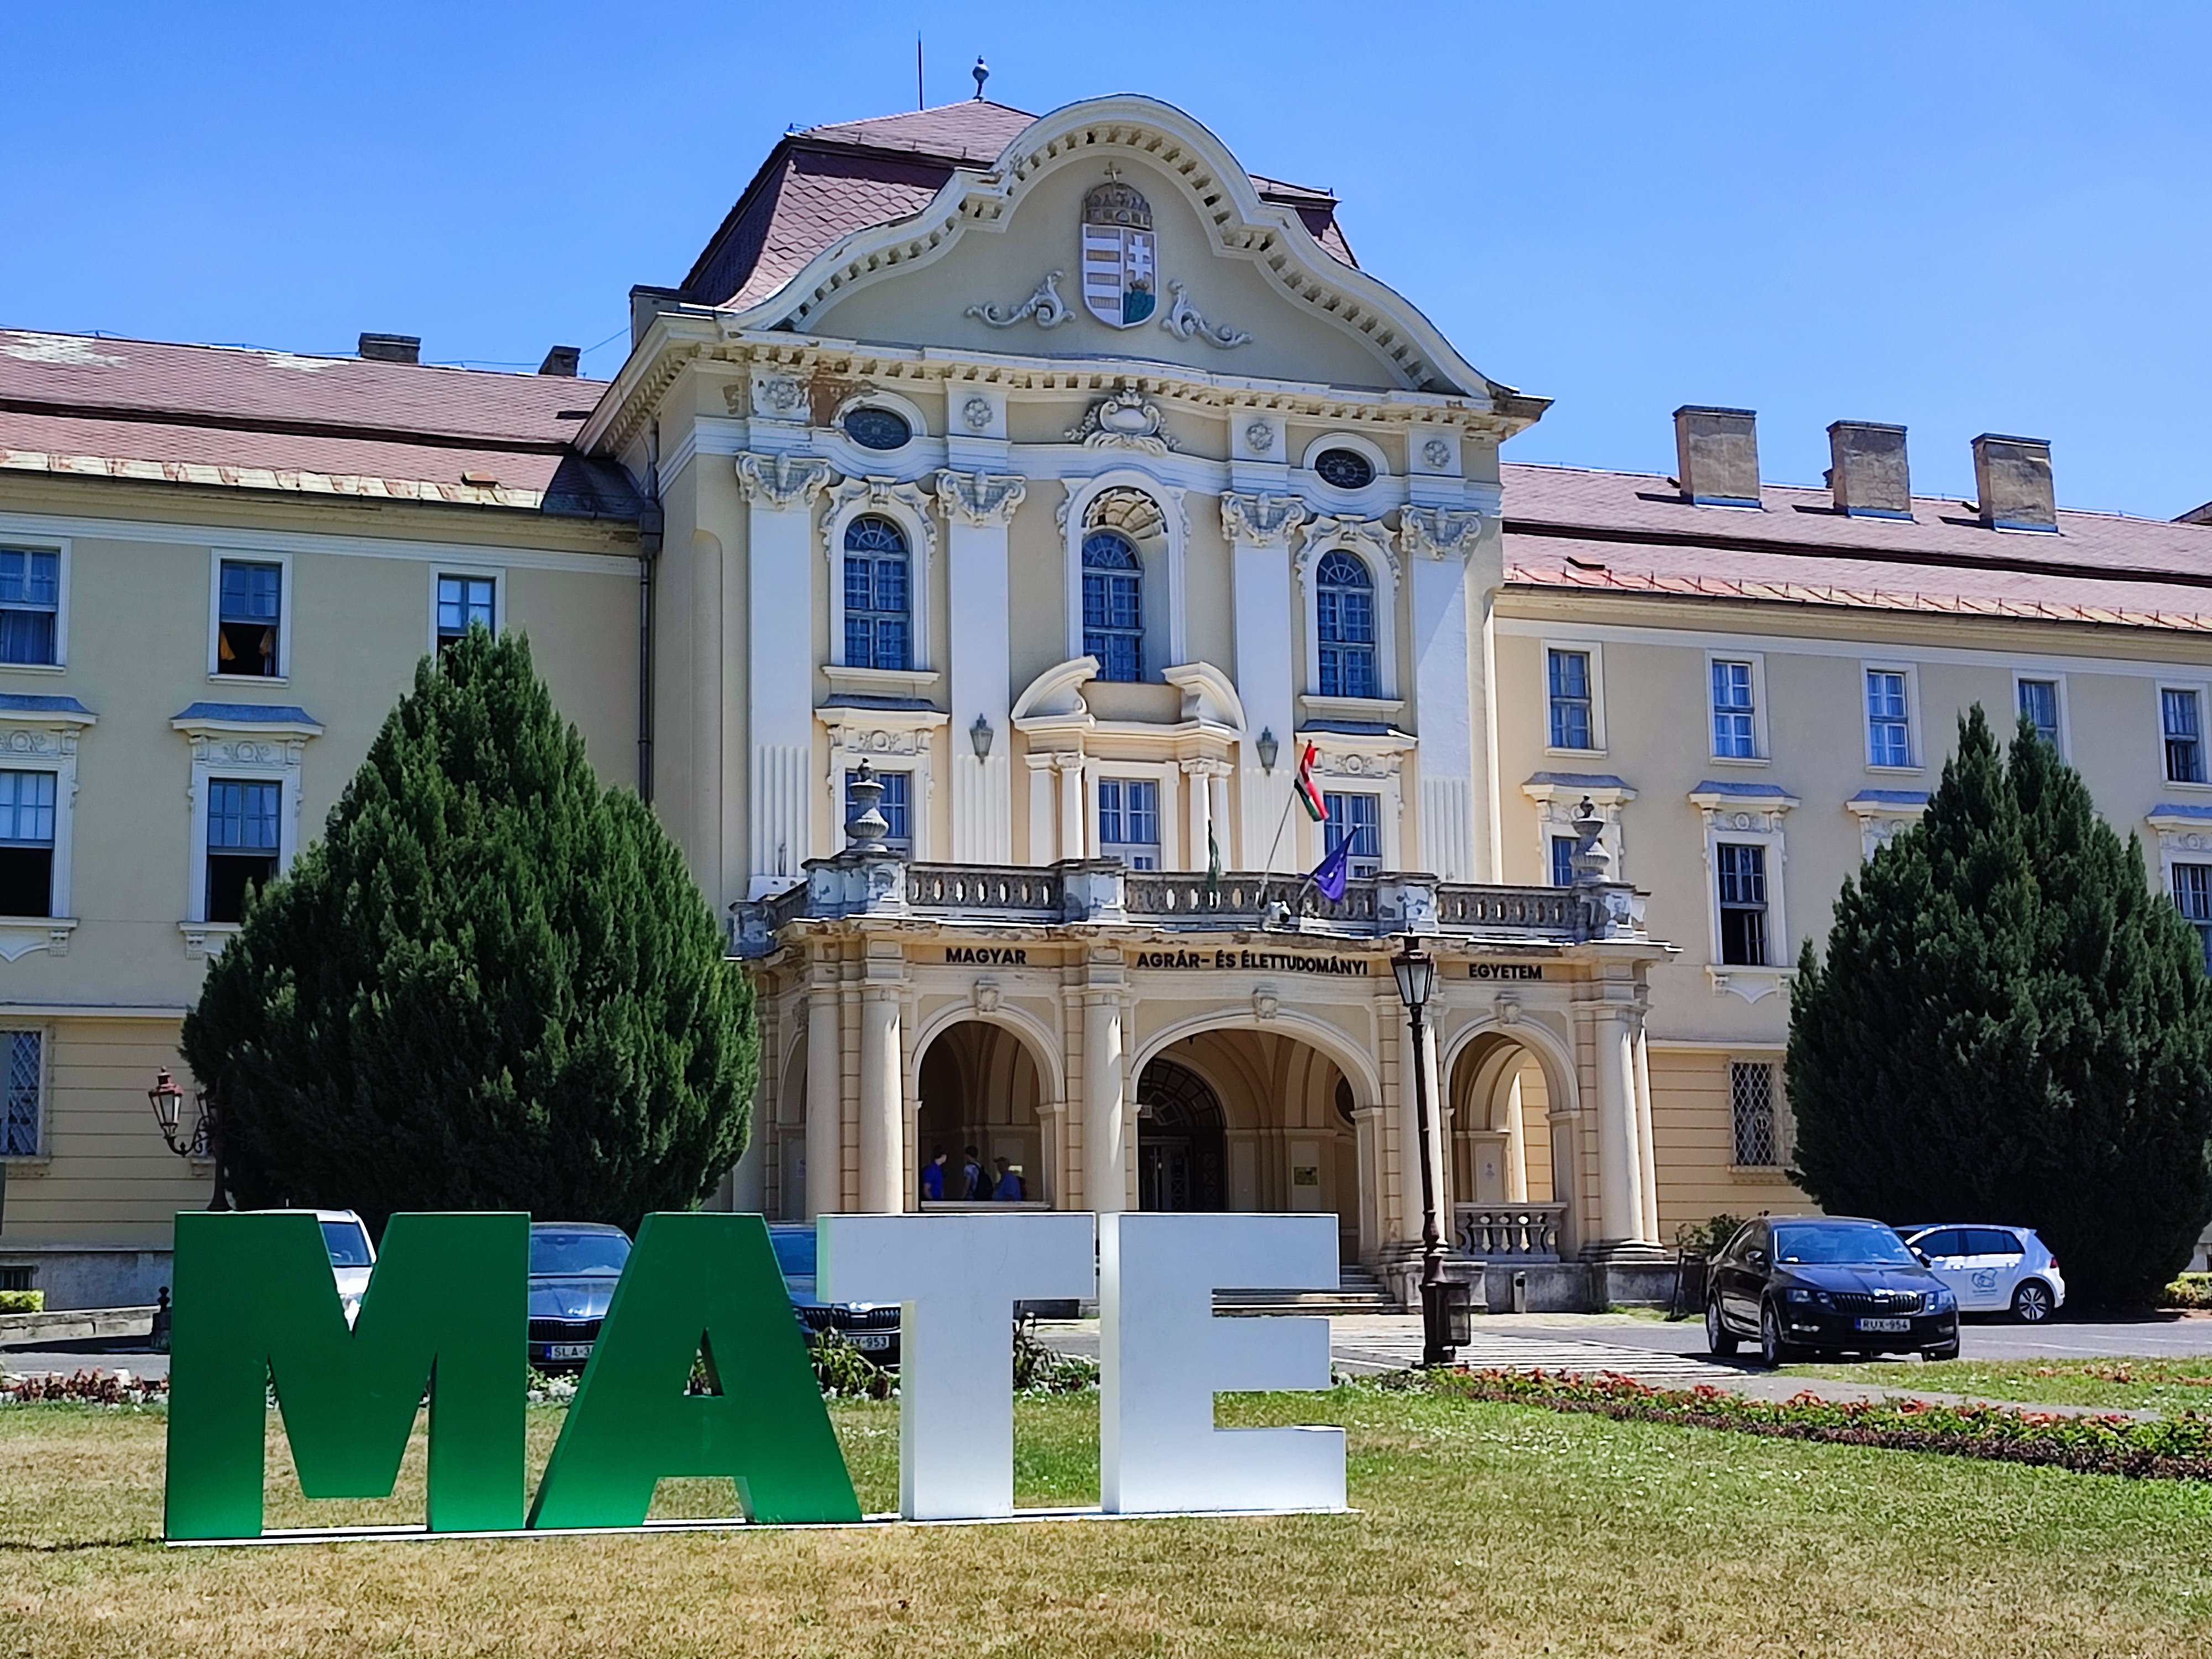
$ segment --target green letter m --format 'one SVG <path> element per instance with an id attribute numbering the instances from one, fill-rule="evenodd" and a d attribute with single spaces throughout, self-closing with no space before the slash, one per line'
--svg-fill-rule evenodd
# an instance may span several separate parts
<path id="1" fill-rule="evenodd" d="M 429 1389 L 428 1523 L 433 1531 L 510 1529 L 522 1525 L 527 1325 L 528 1216 L 523 1212 L 394 1215 L 353 1328 L 348 1328 L 318 1220 L 307 1211 L 243 1213 L 182 1212 L 177 1215 L 165 1534 L 173 1540 L 255 1537 L 262 1532 L 266 1386 L 272 1379 L 304 1495 L 310 1498 L 389 1497 L 427 1384 Z"/>

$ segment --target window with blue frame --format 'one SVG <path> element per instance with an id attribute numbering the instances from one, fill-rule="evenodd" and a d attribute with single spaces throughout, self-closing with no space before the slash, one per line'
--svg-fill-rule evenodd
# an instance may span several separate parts
<path id="1" fill-rule="evenodd" d="M 1374 591 L 1369 571 L 1360 558 L 1342 550 L 1332 550 L 1322 557 L 1315 569 L 1320 695 L 1364 698 L 1377 696 Z"/>
<path id="2" fill-rule="evenodd" d="M 1142 564 L 1133 544 L 1116 532 L 1103 529 L 1086 535 L 1081 548 L 1084 648 L 1101 663 L 1099 678 L 1112 682 L 1135 682 L 1143 679 Z"/>
<path id="3" fill-rule="evenodd" d="M 1869 669 L 1866 673 L 1869 765 L 1875 767 L 1909 767 L 1911 763 L 1911 734 L 1905 673 L 1899 671 Z"/>
<path id="4" fill-rule="evenodd" d="M 59 553 L 53 550 L 0 548 L 0 663 L 20 665 L 52 665 L 58 660 Z"/>
<path id="5" fill-rule="evenodd" d="M 2166 778 L 2171 782 L 2204 783 L 2207 780 L 2203 753 L 2200 694 L 2192 690 L 2161 689 L 2160 696 L 2163 743 Z"/>
<path id="6" fill-rule="evenodd" d="M 1766 875 L 1763 845 L 1720 842 L 1714 847 L 1721 935 L 1721 961 L 1725 965 L 1762 966 L 1768 963 Z"/>
<path id="7" fill-rule="evenodd" d="M 247 890 L 264 885 L 277 874 L 281 785 L 274 781 L 215 780 L 210 781 L 206 870 L 206 921 L 225 922 L 241 921 Z"/>
<path id="8" fill-rule="evenodd" d="M 884 839 L 887 847 L 903 856 L 911 856 L 913 845 L 910 817 L 911 773 L 903 772 L 874 772 L 872 776 L 884 787 L 877 805 L 887 825 Z M 848 818 L 856 807 L 848 793 L 859 776 L 857 770 L 848 770 L 845 775 L 848 797 L 845 813 Z"/>
<path id="9" fill-rule="evenodd" d="M 878 514 L 863 514 L 848 524 L 844 538 L 844 666 L 904 670 L 911 666 L 911 616 L 908 548 L 905 535 L 895 523 Z"/>
<path id="10" fill-rule="evenodd" d="M 1160 836 L 1158 782 L 1150 780 L 1102 778 L 1097 783 L 1099 850 L 1102 858 L 1119 858 L 1131 870 L 1156 870 L 1160 867 Z"/>
<path id="11" fill-rule="evenodd" d="M 1550 649 L 1547 653 L 1547 683 L 1550 746 L 1555 749 L 1589 750 L 1595 749 L 1591 665 L 1589 652 Z"/>
<path id="12" fill-rule="evenodd" d="M 2212 973 L 2212 865 L 2177 863 L 2172 868 L 2173 902 L 2183 915 L 2195 926 L 2198 933 L 2207 971 Z"/>
<path id="13" fill-rule="evenodd" d="M 1753 663 L 1715 659 L 1711 665 L 1714 757 L 1719 759 L 1757 759 Z"/>
<path id="14" fill-rule="evenodd" d="M 2021 679 L 2018 684 L 2019 712 L 2027 718 L 2039 735 L 2056 749 L 2059 744 L 2060 732 L 2058 684 L 2054 680 Z"/>
<path id="15" fill-rule="evenodd" d="M 1380 797 L 1368 793 L 1331 793 L 1324 795 L 1326 851 L 1333 854 L 1347 839 L 1352 844 L 1346 871 L 1352 877 L 1371 877 L 1379 872 L 1381 861 L 1380 821 Z"/>
<path id="16" fill-rule="evenodd" d="M 282 673 L 279 633 L 281 621 L 283 568 L 280 565 L 225 560 L 220 565 L 216 672 L 246 677 L 278 677 Z"/>
<path id="17" fill-rule="evenodd" d="M 1570 887 L 1574 884 L 1576 874 L 1572 860 L 1579 843 L 1577 836 L 1553 835 L 1550 839 L 1550 884 L 1556 887 Z"/>
<path id="18" fill-rule="evenodd" d="M 52 884 L 56 828 L 56 774 L 45 771 L 0 770 L 0 915 L 40 917 L 52 915 Z"/>
<path id="19" fill-rule="evenodd" d="M 495 630 L 495 583 L 494 578 L 441 574 L 437 579 L 437 639 L 441 653 L 466 634 L 471 623 L 480 623 L 489 630 Z"/>

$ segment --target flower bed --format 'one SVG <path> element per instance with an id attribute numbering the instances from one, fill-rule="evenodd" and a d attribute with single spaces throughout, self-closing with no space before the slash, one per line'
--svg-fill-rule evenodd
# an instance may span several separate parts
<path id="1" fill-rule="evenodd" d="M 167 1398 L 167 1377 L 138 1376 L 126 1371 L 113 1374 L 98 1370 L 80 1370 L 66 1377 L 56 1375 L 26 1377 L 0 1377 L 0 1404 L 68 1403 L 126 1407 L 163 1401 Z"/>
<path id="2" fill-rule="evenodd" d="M 1403 1375 L 1385 1386 L 1425 1388 L 1438 1395 L 1601 1415 L 1620 1420 L 1663 1423 L 1827 1443 L 1936 1453 L 2138 1478 L 2212 1480 L 2212 1419 L 2192 1413 L 2156 1419 L 2026 1411 L 1983 1405 L 1948 1406 L 1910 1400 L 1895 1402 L 1829 1401 L 1808 1391 L 1780 1402 L 1753 1399 L 1705 1384 L 1689 1389 L 1660 1389 L 1615 1373 L 1514 1372 L 1486 1370 Z"/>

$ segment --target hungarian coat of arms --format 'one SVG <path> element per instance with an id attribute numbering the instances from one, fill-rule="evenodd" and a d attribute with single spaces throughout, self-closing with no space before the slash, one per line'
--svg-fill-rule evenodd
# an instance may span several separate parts
<path id="1" fill-rule="evenodd" d="M 1091 190 L 1085 198 L 1082 228 L 1081 289 L 1085 306 L 1098 320 L 1120 328 L 1135 326 L 1152 315 L 1157 301 L 1157 272 L 1152 212 L 1146 199 L 1132 186 L 1109 181 Z"/>

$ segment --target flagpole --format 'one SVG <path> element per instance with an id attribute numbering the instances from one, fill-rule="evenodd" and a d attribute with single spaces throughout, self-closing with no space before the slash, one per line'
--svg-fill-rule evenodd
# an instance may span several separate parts
<path id="1" fill-rule="evenodd" d="M 1296 799 L 1295 791 L 1286 800 L 1267 854 L 1267 861 L 1263 866 L 1263 876 L 1273 876 L 1273 859 L 1279 847 L 1280 837 L 1286 824 L 1292 801 Z"/>

